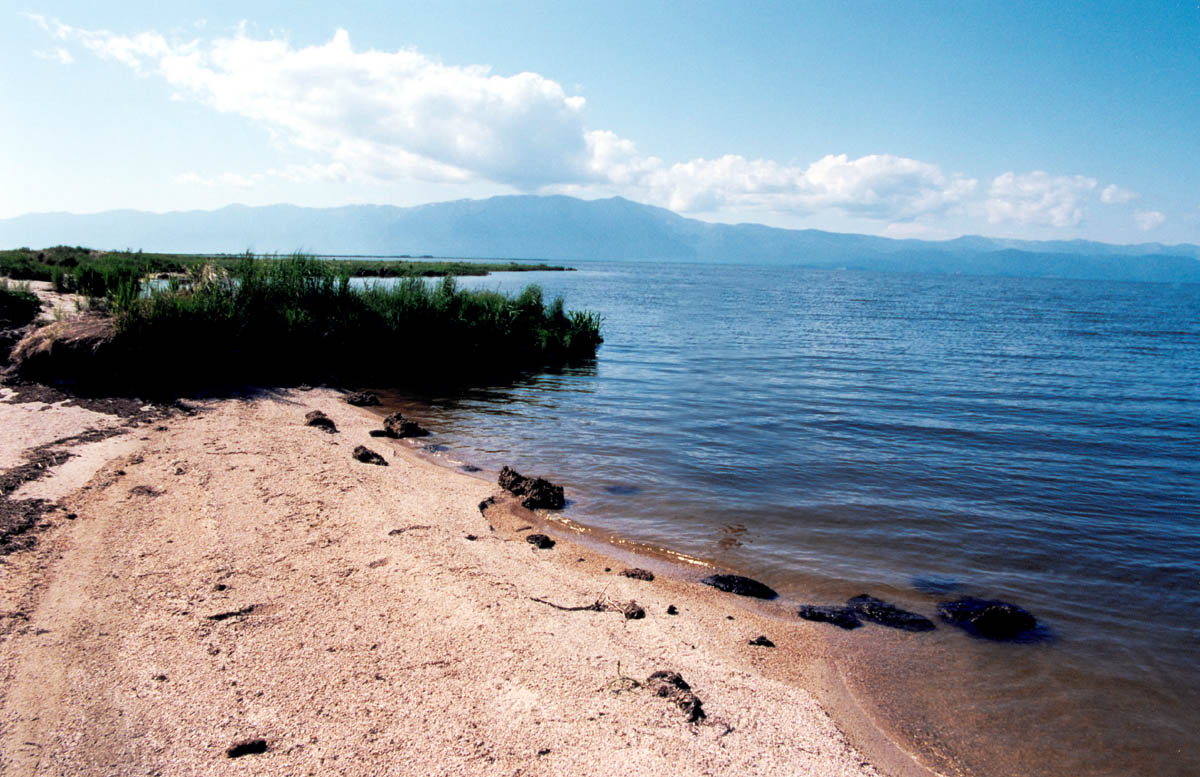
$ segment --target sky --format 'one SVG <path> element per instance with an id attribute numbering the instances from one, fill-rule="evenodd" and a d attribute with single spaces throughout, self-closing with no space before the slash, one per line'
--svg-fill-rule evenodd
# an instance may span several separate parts
<path id="1" fill-rule="evenodd" d="M 1018 238 L 1200 243 L 1200 1 L 1184 2 L 832 2 L 582 2 L 415 2 L 297 3 L 9 0 L 0 14 L 0 219 L 31 212 L 168 211 L 282 203 L 321 207 L 363 203 L 403 205 L 506 194 L 567 194 L 587 198 L 622 196 L 703 220 L 935 239 L 971 234 Z"/>

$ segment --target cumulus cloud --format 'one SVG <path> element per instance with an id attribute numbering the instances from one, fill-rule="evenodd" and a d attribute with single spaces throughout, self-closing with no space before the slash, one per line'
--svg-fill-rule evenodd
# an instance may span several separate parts
<path id="1" fill-rule="evenodd" d="M 1163 224 L 1166 220 L 1166 215 L 1158 211 L 1142 211 L 1140 210 L 1135 212 L 1134 219 L 1136 226 L 1143 231 L 1149 231 Z"/>
<path id="2" fill-rule="evenodd" d="M 970 197 L 978 182 L 959 174 L 946 174 L 936 165 L 893 155 L 869 155 L 854 160 L 845 155 L 828 155 L 806 166 L 781 164 L 774 161 L 733 155 L 669 164 L 658 158 L 639 155 L 634 144 L 605 131 L 588 133 L 592 154 L 591 173 L 637 198 L 683 212 L 710 212 L 729 207 L 761 209 L 802 213 L 835 210 L 868 218 L 898 220 L 944 211 Z"/>
<path id="3" fill-rule="evenodd" d="M 285 141 L 314 152 L 365 177 L 377 179 L 413 178 L 436 181 L 486 179 L 526 189 L 579 178 L 587 173 L 588 151 L 582 120 L 584 98 L 567 95 L 559 84 L 532 72 L 500 77 L 483 67 L 449 67 L 413 51 L 354 51 L 344 29 L 323 45 L 295 48 L 283 40 L 255 40 L 240 30 L 233 37 L 176 43 L 155 32 L 129 36 L 73 28 L 56 22 L 43 23 L 57 38 L 75 41 L 102 58 L 123 63 L 138 73 L 161 76 L 175 91 L 176 98 L 197 100 L 219 111 L 245 117 L 270 129 Z"/>
<path id="4" fill-rule="evenodd" d="M 1087 196 L 1097 187 L 1097 180 L 1083 176 L 1052 176 L 1042 170 L 1021 174 L 1007 172 L 993 179 L 984 207 L 989 223 L 1011 222 L 1066 227 L 1077 226 L 1085 217 Z"/>
<path id="5" fill-rule="evenodd" d="M 1100 200 L 1106 204 L 1120 204 L 1128 202 L 1141 196 L 1136 193 L 1122 188 L 1114 184 L 1110 184 L 1103 189 L 1100 194 Z"/>

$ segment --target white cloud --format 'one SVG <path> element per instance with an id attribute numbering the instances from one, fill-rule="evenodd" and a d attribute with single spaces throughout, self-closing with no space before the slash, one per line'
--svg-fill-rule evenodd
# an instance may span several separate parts
<path id="1" fill-rule="evenodd" d="M 673 162 L 640 153 L 634 141 L 586 124 L 584 99 L 538 73 L 494 74 L 488 67 L 445 65 L 414 50 L 354 50 L 347 32 L 339 29 L 327 43 L 297 48 L 284 38 L 251 38 L 242 27 L 228 37 L 175 41 L 154 32 L 131 35 L 75 28 L 40 16 L 31 16 L 51 37 L 126 66 L 141 76 L 162 78 L 178 99 L 196 101 L 264 127 L 282 148 L 308 151 L 309 163 L 250 174 L 182 175 L 176 181 L 199 185 L 250 187 L 268 178 L 295 181 L 489 183 L 526 191 L 555 191 L 584 195 L 619 194 L 687 213 L 771 213 L 798 216 L 820 213 L 891 223 L 893 232 L 904 233 L 902 224 L 945 213 L 984 215 L 990 220 L 1069 227 L 1080 224 L 1098 183 L 1084 176 L 1053 176 L 1041 171 L 1000 175 L 981 196 L 977 179 L 923 161 L 890 154 L 827 155 L 808 164 L 730 155 Z M 1102 202 L 1124 202 L 1137 195 L 1110 184 L 1099 195 Z"/>
<path id="2" fill-rule="evenodd" d="M 1021 174 L 1007 172 L 994 179 L 989 190 L 989 197 L 983 204 L 989 223 L 1009 221 L 1025 224 L 1037 224 L 1061 227 L 1077 226 L 1085 217 L 1087 196 L 1097 185 L 1097 180 L 1083 176 L 1052 176 L 1042 170 Z"/>
<path id="3" fill-rule="evenodd" d="M 1149 231 L 1163 224 L 1166 220 L 1166 216 L 1162 213 L 1158 211 L 1135 211 L 1134 220 L 1138 228 L 1143 231 Z"/>
<path id="4" fill-rule="evenodd" d="M 943 211 L 970 197 L 978 182 L 959 174 L 946 175 L 938 166 L 911 159 L 889 155 L 871 155 L 852 160 L 845 155 L 828 155 L 807 166 L 785 165 L 766 159 L 748 159 L 739 155 L 727 155 L 714 159 L 698 159 L 669 165 L 656 157 L 639 156 L 633 143 L 606 132 L 588 133 L 592 156 L 591 172 L 598 178 L 632 196 L 682 212 L 711 212 L 723 209 L 762 209 L 800 213 L 835 210 L 868 218 L 894 220 Z M 589 187 L 573 187 L 576 193 Z"/>
<path id="5" fill-rule="evenodd" d="M 1128 202 L 1141 196 L 1134 192 L 1121 188 L 1114 184 L 1110 184 L 1101 191 L 1100 196 L 1100 200 L 1106 204 L 1120 204 Z"/>
<path id="6" fill-rule="evenodd" d="M 55 61 L 63 65 L 69 65 L 73 64 L 75 60 L 70 51 L 61 47 L 57 47 L 50 51 L 35 51 L 34 54 L 39 59 Z"/>
<path id="7" fill-rule="evenodd" d="M 445 66 L 414 51 L 355 52 L 344 29 L 323 45 L 295 48 L 284 40 L 254 40 L 243 33 L 206 42 L 173 43 L 156 33 L 125 36 L 47 23 L 56 36 L 75 40 L 102 58 L 118 61 L 138 72 L 158 74 L 174 89 L 177 97 L 198 100 L 221 112 L 239 115 L 261 124 L 290 143 L 319 154 L 367 179 L 414 178 L 433 181 L 486 179 L 526 189 L 585 176 L 589 154 L 582 121 L 584 99 L 566 95 L 560 85 L 532 72 L 500 77 L 481 67 Z"/>

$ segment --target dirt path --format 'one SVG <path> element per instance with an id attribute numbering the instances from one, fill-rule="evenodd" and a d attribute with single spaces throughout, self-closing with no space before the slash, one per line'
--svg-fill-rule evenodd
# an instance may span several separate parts
<path id="1" fill-rule="evenodd" d="M 78 518 L 57 521 L 31 551 L 9 555 L 0 568 L 0 771 L 7 775 L 281 774 L 875 775 L 809 694 L 757 667 L 807 658 L 802 636 L 774 633 L 775 650 L 746 644 L 771 623 L 725 605 L 724 595 L 674 580 L 639 581 L 603 571 L 614 562 L 562 539 L 552 550 L 537 550 L 523 540 L 528 515 L 503 503 L 483 515 L 476 505 L 496 491 L 492 484 L 445 470 L 366 433 L 376 423 L 327 391 L 208 403 L 202 412 L 138 431 L 138 446 L 103 466 L 85 487 L 61 503 Z M 708 719 L 689 725 L 679 707 L 617 676 L 643 681 L 655 670 L 679 671 L 702 700 Z M 643 604 L 648 617 L 630 622 L 616 612 L 564 612 L 530 600 L 535 597 L 574 606 L 602 597 Z M 309 409 L 323 409 L 341 430 L 332 435 L 301 424 Z M 390 466 L 362 465 L 349 454 L 360 443 L 383 453 Z M 226 751 L 237 743 L 261 738 L 267 750 L 231 759 Z"/>

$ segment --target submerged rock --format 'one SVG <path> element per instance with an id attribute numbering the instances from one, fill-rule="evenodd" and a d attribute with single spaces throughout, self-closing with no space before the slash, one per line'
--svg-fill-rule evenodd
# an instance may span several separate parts
<path id="1" fill-rule="evenodd" d="M 315 410 L 305 414 L 305 425 L 313 427 L 320 428 L 329 433 L 336 433 L 337 431 L 335 424 L 326 414 L 319 410 Z"/>
<path id="2" fill-rule="evenodd" d="M 847 605 L 861 618 L 885 626 L 911 632 L 922 632 L 934 630 L 936 626 L 931 620 L 918 614 L 907 611 L 869 595 L 864 594 L 849 599 Z"/>
<path id="3" fill-rule="evenodd" d="M 802 605 L 797 613 L 800 618 L 811 621 L 831 624 L 846 630 L 858 629 L 863 625 L 856 612 L 849 607 L 813 605 Z"/>
<path id="4" fill-rule="evenodd" d="M 510 467 L 505 466 L 501 470 L 498 481 L 500 486 L 514 495 L 523 497 L 521 504 L 528 509 L 562 509 L 565 505 L 565 500 L 563 487 L 551 483 L 543 478 L 529 478 L 521 475 Z"/>
<path id="5" fill-rule="evenodd" d="M 699 582 L 722 591 L 744 596 L 769 600 L 777 598 L 778 593 L 765 584 L 743 576 L 727 574 L 716 574 L 703 579 Z"/>
<path id="6" fill-rule="evenodd" d="M 944 622 L 961 628 L 974 636 L 1001 641 L 1011 641 L 1031 636 L 1039 629 L 1039 623 L 1033 615 L 1017 605 L 997 600 L 986 600 L 973 597 L 964 597 L 955 601 L 943 602 L 937 606 L 939 616 Z"/>
<path id="7" fill-rule="evenodd" d="M 359 445 L 352 451 L 352 457 L 360 462 L 384 466 L 388 466 L 388 462 L 379 454 L 363 445 Z"/>
<path id="8" fill-rule="evenodd" d="M 406 418 L 399 412 L 395 412 L 385 418 L 383 424 L 386 435 L 395 438 L 407 438 L 428 436 L 430 432 L 420 426 L 417 422 Z"/>
<path id="9" fill-rule="evenodd" d="M 912 586 L 923 593 L 934 595 L 948 595 L 962 588 L 962 583 L 956 579 L 947 575 L 932 575 L 914 576 L 911 580 Z"/>

